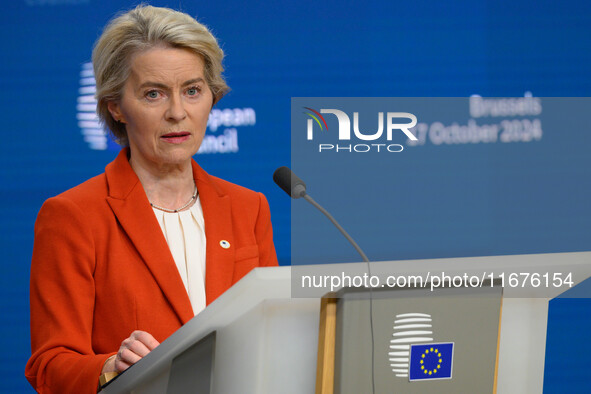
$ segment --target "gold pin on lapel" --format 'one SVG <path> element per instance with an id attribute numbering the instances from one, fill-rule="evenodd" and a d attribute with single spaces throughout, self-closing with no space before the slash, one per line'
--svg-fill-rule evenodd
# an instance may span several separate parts
<path id="1" fill-rule="evenodd" d="M 219 243 L 222 248 L 226 249 L 230 248 L 230 243 L 226 240 L 221 240 L 220 243 Z"/>

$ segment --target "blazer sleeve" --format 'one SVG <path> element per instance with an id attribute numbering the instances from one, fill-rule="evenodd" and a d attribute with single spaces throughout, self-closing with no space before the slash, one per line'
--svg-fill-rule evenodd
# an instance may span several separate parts
<path id="1" fill-rule="evenodd" d="M 30 286 L 31 336 L 32 355 L 26 366 L 25 375 L 33 387 L 40 393 L 96 393 L 99 376 L 105 361 L 112 354 L 94 354 L 92 344 L 95 286 L 93 275 L 96 263 L 93 236 L 90 225 L 85 219 L 83 211 L 70 200 L 59 196 L 47 200 L 42 207 L 36 221 Z"/>
<path id="2" fill-rule="evenodd" d="M 266 198 L 262 193 L 258 193 L 259 197 L 259 210 L 255 227 L 255 237 L 256 237 L 259 250 L 259 266 L 277 266 L 278 262 L 273 241 L 273 234 L 269 204 Z"/>

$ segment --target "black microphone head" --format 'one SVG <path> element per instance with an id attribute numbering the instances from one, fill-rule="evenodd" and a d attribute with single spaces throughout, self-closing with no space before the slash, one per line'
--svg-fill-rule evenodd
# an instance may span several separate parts
<path id="1" fill-rule="evenodd" d="M 306 194 L 306 186 L 304 182 L 298 177 L 286 166 L 282 166 L 275 171 L 273 175 L 273 179 L 276 184 L 290 196 L 295 199 L 302 197 Z"/>

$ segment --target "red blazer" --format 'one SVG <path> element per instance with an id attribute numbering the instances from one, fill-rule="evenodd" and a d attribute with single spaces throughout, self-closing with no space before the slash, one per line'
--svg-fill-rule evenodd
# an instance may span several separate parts
<path id="1" fill-rule="evenodd" d="M 36 222 L 30 286 L 32 355 L 26 366 L 26 377 L 36 390 L 43 393 L 96 393 L 99 375 L 107 358 L 118 350 L 122 341 L 135 330 L 147 331 L 161 342 L 194 316 L 191 304 L 163 234 L 140 182 L 127 159 L 128 150 L 124 149 L 102 174 L 45 202 L 40 211 Z M 254 267 L 277 265 L 268 203 L 263 195 L 209 175 L 193 161 L 193 171 L 204 214 L 206 238 L 206 296 L 208 305 Z M 226 250 L 219 244 L 224 240 L 231 244 Z"/>

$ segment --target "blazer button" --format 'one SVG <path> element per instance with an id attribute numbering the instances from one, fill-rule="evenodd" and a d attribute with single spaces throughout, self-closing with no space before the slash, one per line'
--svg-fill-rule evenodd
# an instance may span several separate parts
<path id="1" fill-rule="evenodd" d="M 220 243 L 219 243 L 222 248 L 226 249 L 230 248 L 231 245 L 230 244 L 227 240 L 221 240 Z"/>

